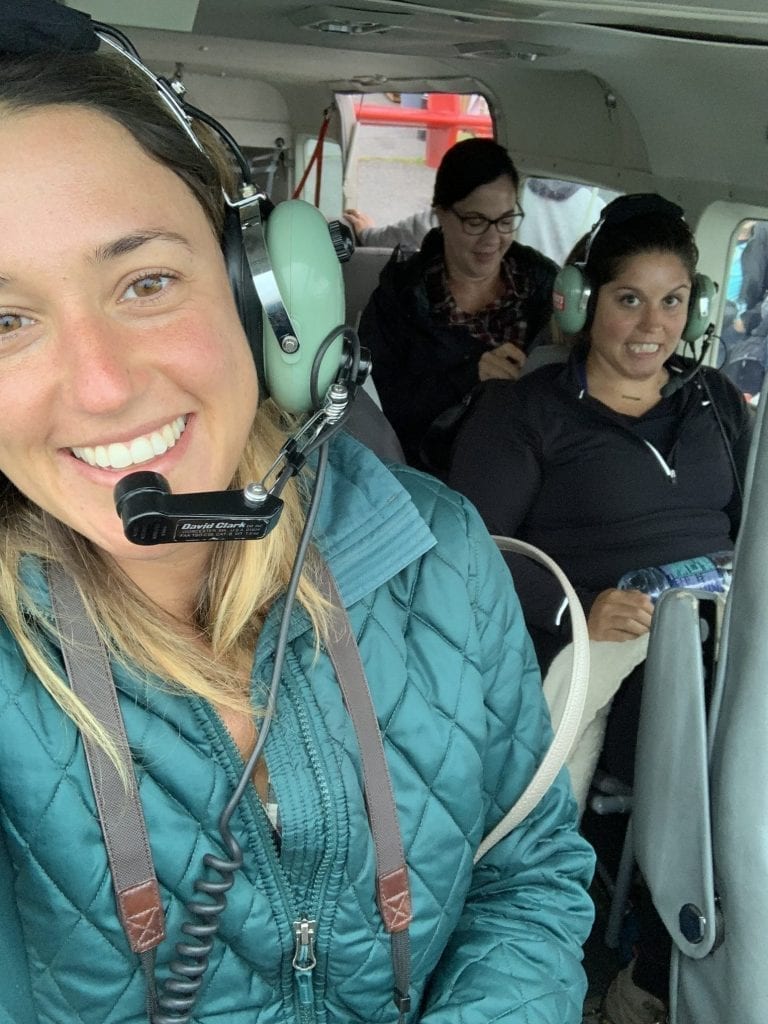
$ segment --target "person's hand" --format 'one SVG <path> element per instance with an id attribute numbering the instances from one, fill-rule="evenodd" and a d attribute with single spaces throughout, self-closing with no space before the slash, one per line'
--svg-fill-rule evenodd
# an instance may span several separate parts
<path id="1" fill-rule="evenodd" d="M 518 380 L 523 366 L 526 360 L 526 355 L 518 346 L 510 341 L 484 353 L 480 358 L 478 365 L 478 376 L 480 381 L 492 379 L 505 379 Z"/>
<path id="2" fill-rule="evenodd" d="M 590 639 L 604 641 L 624 641 L 643 635 L 649 631 L 653 613 L 653 605 L 649 597 L 641 591 L 631 590 L 608 589 L 599 594 L 592 605 L 587 621 L 588 631 Z"/>
<path id="3" fill-rule="evenodd" d="M 359 238 L 360 232 L 367 228 L 374 227 L 374 220 L 369 216 L 354 208 L 343 210 L 343 216 L 350 224 L 357 238 Z"/>
<path id="4" fill-rule="evenodd" d="M 745 334 L 745 326 L 741 317 L 736 317 L 733 321 L 731 325 L 734 330 L 741 334 Z"/>

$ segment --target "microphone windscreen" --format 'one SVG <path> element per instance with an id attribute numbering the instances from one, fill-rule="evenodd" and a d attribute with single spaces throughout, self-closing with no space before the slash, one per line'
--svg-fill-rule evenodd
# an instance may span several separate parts
<path id="1" fill-rule="evenodd" d="M 688 375 L 684 374 L 671 378 L 660 389 L 660 394 L 662 398 L 667 398 L 673 395 L 684 386 L 689 378 Z"/>

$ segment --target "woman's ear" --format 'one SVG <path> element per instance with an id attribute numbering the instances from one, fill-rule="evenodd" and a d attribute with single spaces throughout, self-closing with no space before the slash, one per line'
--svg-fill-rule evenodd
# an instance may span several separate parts
<path id="1" fill-rule="evenodd" d="M 440 230 L 444 230 L 446 220 L 450 216 L 450 212 L 438 206 L 433 206 L 432 209 L 439 228 Z"/>

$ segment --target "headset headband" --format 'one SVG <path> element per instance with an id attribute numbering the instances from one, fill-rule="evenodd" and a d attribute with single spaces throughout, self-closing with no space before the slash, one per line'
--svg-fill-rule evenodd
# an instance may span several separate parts
<path id="1" fill-rule="evenodd" d="M 595 239 L 604 227 L 618 225 L 640 217 L 655 214 L 678 220 L 685 220 L 683 208 L 655 193 L 637 193 L 618 197 L 605 206 L 598 221 L 593 227 L 587 241 L 582 266 L 586 266 Z"/>
<path id="2" fill-rule="evenodd" d="M 577 335 L 585 329 L 596 298 L 593 294 L 594 283 L 589 273 L 588 265 L 595 241 L 606 225 L 614 227 L 647 216 L 658 216 L 683 223 L 690 232 L 681 207 L 656 193 L 639 193 L 619 197 L 607 205 L 586 240 L 585 251 L 581 260 L 566 264 L 557 274 L 553 288 L 553 317 L 566 335 Z M 682 340 L 691 343 L 703 335 L 710 323 L 717 286 L 709 277 L 696 273 L 693 278 L 687 318 L 682 333 Z"/>

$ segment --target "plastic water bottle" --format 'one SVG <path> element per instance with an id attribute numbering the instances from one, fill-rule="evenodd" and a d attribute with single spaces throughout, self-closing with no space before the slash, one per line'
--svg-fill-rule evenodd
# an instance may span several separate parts
<path id="1" fill-rule="evenodd" d="M 647 594 L 654 603 L 664 591 L 676 588 L 694 589 L 722 593 L 727 592 L 731 584 L 733 551 L 721 551 L 709 555 L 695 557 L 656 567 L 650 567 L 631 571 L 623 575 L 617 585 L 620 590 L 638 590 Z"/>

